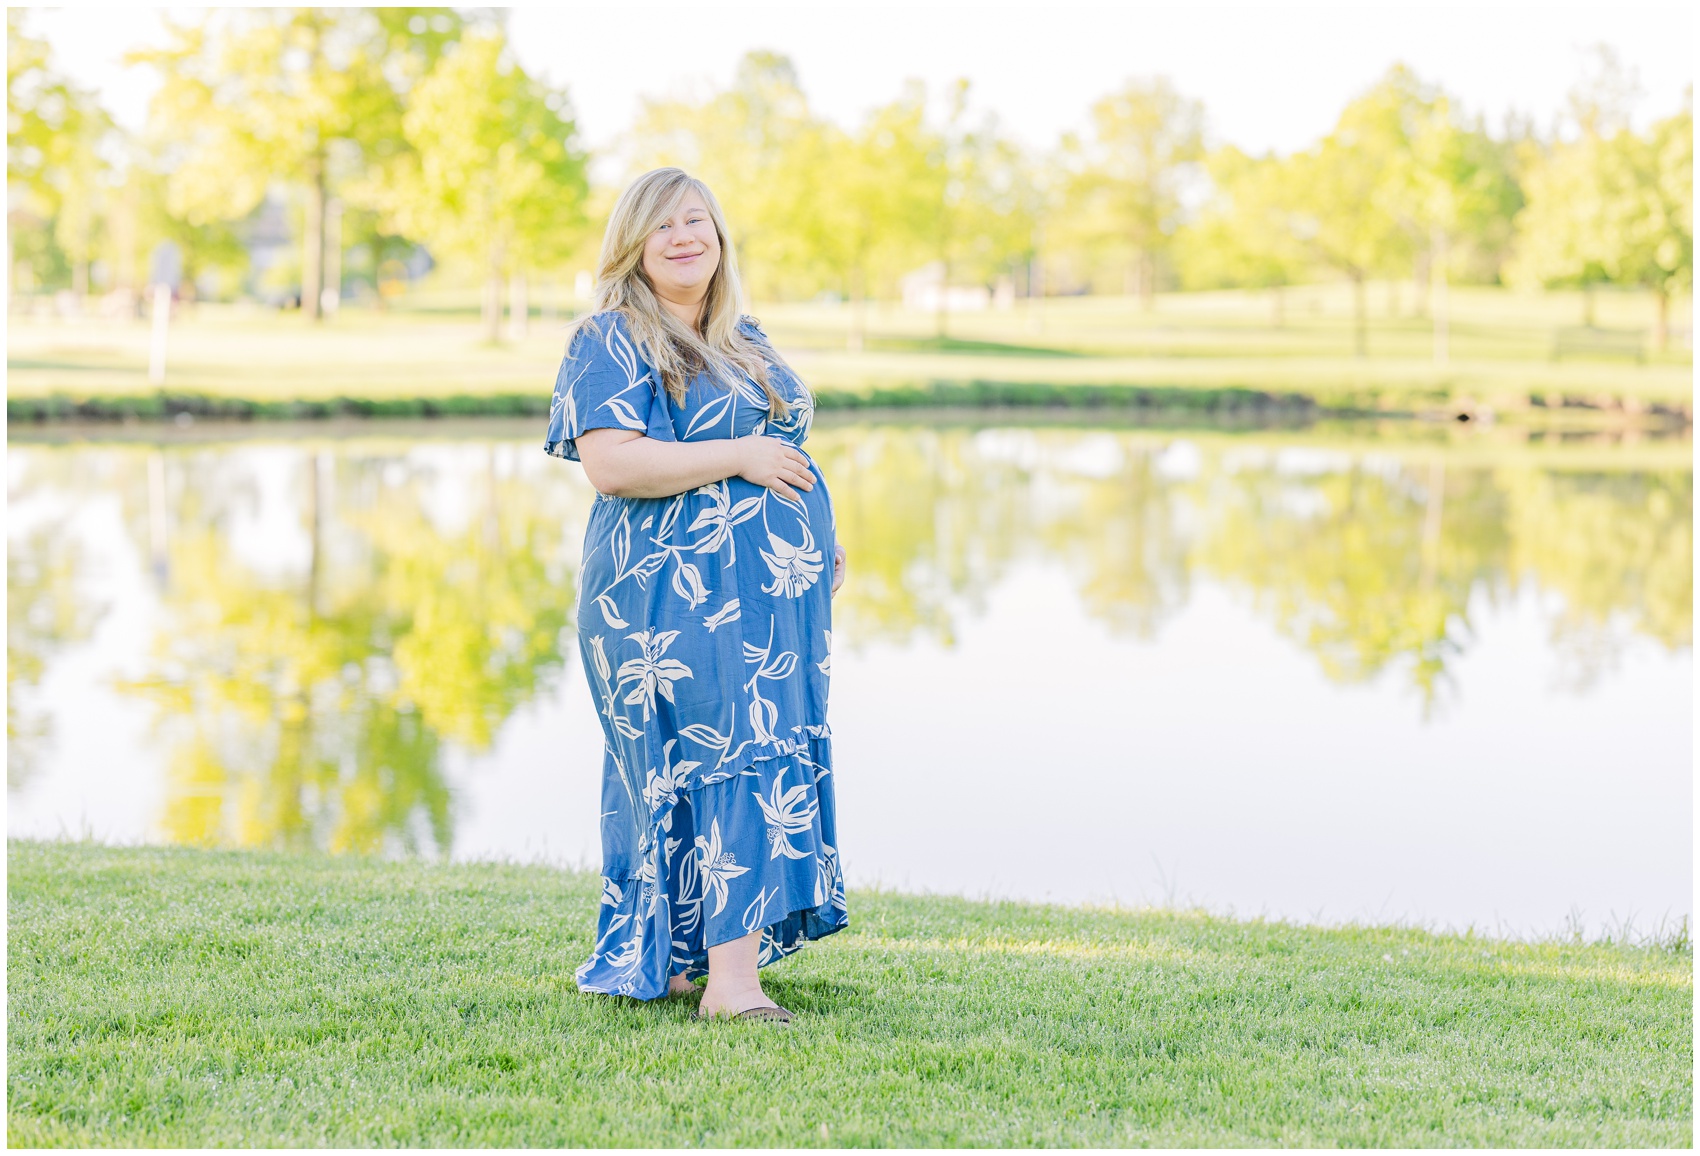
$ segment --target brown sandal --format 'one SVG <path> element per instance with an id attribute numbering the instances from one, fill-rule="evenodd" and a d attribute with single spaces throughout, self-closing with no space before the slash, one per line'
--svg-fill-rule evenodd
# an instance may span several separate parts
<path id="1" fill-rule="evenodd" d="M 705 1021 L 717 1018 L 727 1018 L 732 1020 L 789 1024 L 794 1021 L 794 1014 L 787 1009 L 778 1006 L 752 1008 L 736 1013 L 729 1017 L 711 1016 L 703 1016 L 698 1008 L 693 1010 L 689 1018 L 692 1021 Z"/>

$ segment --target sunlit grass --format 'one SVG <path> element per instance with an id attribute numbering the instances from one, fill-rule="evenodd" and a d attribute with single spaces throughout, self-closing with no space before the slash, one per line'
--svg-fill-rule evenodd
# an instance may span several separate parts
<path id="1" fill-rule="evenodd" d="M 1127 298 L 1058 298 L 1008 309 L 951 315 L 942 338 L 934 314 L 871 306 L 858 324 L 858 310 L 846 304 L 757 305 L 756 313 L 807 380 L 824 393 L 879 390 L 919 396 L 940 383 L 1046 387 L 1134 386 L 1162 391 L 1241 390 L 1300 395 L 1328 406 L 1423 408 L 1464 400 L 1508 410 L 1527 409 L 1532 398 L 1551 403 L 1691 405 L 1691 356 L 1681 342 L 1639 364 L 1623 357 L 1551 356 L 1553 333 L 1581 320 L 1580 296 L 1466 288 L 1453 291 L 1448 361 L 1435 362 L 1431 320 L 1413 314 L 1412 288 L 1374 287 L 1368 358 L 1353 357 L 1349 295 L 1342 285 L 1286 290 L 1281 325 L 1275 326 L 1268 293 L 1232 292 L 1161 295 L 1149 312 Z M 255 307 L 203 306 L 186 310 L 172 328 L 166 386 L 171 392 L 271 402 L 345 397 L 371 400 L 509 397 L 544 404 L 561 354 L 565 312 L 534 320 L 525 339 L 490 345 L 460 298 L 441 294 L 406 302 L 387 314 L 352 308 L 322 326 Z M 147 380 L 149 329 L 142 321 L 12 319 L 8 348 L 10 397 L 121 397 L 155 393 Z M 1598 294 L 1594 316 L 1603 327 L 1647 329 L 1651 307 L 1642 294 Z M 867 329 L 863 349 L 850 348 L 859 324 Z"/>
<path id="2" fill-rule="evenodd" d="M 1147 1144 L 1684 1146 L 1692 1139 L 1692 956 L 1684 941 L 1658 946 L 1510 942 L 1401 929 L 1314 929 L 1169 912 L 1088 910 L 853 892 L 851 928 L 768 971 L 773 995 L 802 1014 L 796 1029 L 690 1025 L 684 1003 L 641 1004 L 577 994 L 570 973 L 586 952 L 597 898 L 595 878 L 540 867 L 423 865 L 366 860 L 11 842 L 9 846 L 8 1139 L 14 1145 L 1126 1145 Z"/>

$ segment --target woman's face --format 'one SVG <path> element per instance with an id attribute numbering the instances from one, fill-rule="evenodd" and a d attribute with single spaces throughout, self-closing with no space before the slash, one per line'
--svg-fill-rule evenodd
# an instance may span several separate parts
<path id="1" fill-rule="evenodd" d="M 712 219 L 697 196 L 691 194 L 683 200 L 675 213 L 652 232 L 646 242 L 643 257 L 643 269 L 657 293 L 665 299 L 686 304 L 697 304 L 705 296 L 720 259 L 720 245 Z"/>

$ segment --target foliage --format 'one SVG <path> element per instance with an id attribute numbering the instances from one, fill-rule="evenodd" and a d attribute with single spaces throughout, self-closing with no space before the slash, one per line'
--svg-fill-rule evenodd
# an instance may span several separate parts
<path id="1" fill-rule="evenodd" d="M 1179 93 L 1168 79 L 1160 77 L 1149 81 L 1130 81 L 1123 89 L 1097 102 L 1091 110 L 1093 131 L 1089 138 L 1064 140 L 1066 178 L 1063 210 L 1049 235 L 1064 245 L 1083 246 L 1123 263 L 1129 288 L 1148 302 L 1156 286 L 1159 260 L 1165 256 L 1183 222 L 1183 194 L 1204 158 L 1204 112 L 1202 104 Z"/>
<path id="2" fill-rule="evenodd" d="M 1292 207 L 1297 198 L 1289 191 L 1290 168 L 1277 156 L 1252 157 L 1229 145 L 1210 153 L 1207 164 L 1213 195 L 1199 215 L 1184 228 L 1176 244 L 1180 278 L 1186 288 L 1218 288 L 1231 287 L 1276 288 L 1301 281 L 1309 268 L 1309 253 L 1294 224 Z"/>
<path id="3" fill-rule="evenodd" d="M 529 76 L 513 61 L 504 36 L 495 30 L 469 33 L 444 53 L 412 92 L 401 128 L 411 150 L 399 165 L 383 197 L 399 233 L 427 238 L 444 254 L 469 256 L 500 273 L 514 267 L 547 268 L 557 263 L 583 223 L 587 158 L 576 142 L 576 128 L 565 96 Z"/>
<path id="4" fill-rule="evenodd" d="M 1555 145 L 1526 176 L 1529 204 L 1517 219 L 1520 247 L 1515 273 L 1522 281 L 1551 286 L 1605 282 L 1651 289 L 1662 301 L 1692 287 L 1692 108 L 1657 122 L 1646 136 L 1626 127 L 1585 129 L 1577 139 Z"/>
<path id="5" fill-rule="evenodd" d="M 88 291 L 89 266 L 102 245 L 101 231 L 110 205 L 115 129 L 110 117 L 93 96 L 54 70 L 48 44 L 25 31 L 23 10 L 8 8 L 8 183 L 21 190 L 25 197 L 9 207 L 8 219 L 14 250 L 37 284 L 53 284 L 62 269 L 80 294 Z"/>
<path id="6" fill-rule="evenodd" d="M 1288 157 L 1248 157 L 1229 145 L 1207 152 L 1204 107 L 1161 77 L 1132 79 L 1091 106 L 1091 129 L 1042 158 L 1018 146 L 992 117 L 970 107 L 966 80 L 934 97 L 914 83 L 852 127 L 834 124 L 814 112 L 791 60 L 751 51 L 726 89 L 648 100 L 618 152 L 629 172 L 676 163 L 704 177 L 723 200 L 757 300 L 800 300 L 824 294 L 858 302 L 848 344 L 865 344 L 868 299 L 893 297 L 911 273 L 937 284 L 1037 291 L 1132 290 L 1149 307 L 1159 286 L 1274 288 L 1274 326 L 1286 324 L 1282 287 L 1338 276 L 1359 289 L 1354 346 L 1367 350 L 1366 281 L 1412 277 L 1421 285 L 1515 279 L 1554 287 L 1611 283 L 1654 293 L 1662 349 L 1670 296 L 1692 286 L 1692 113 L 1685 110 L 1640 133 L 1628 127 L 1632 88 L 1612 65 L 1577 94 L 1575 137 L 1543 139 L 1514 124 L 1492 135 L 1451 96 L 1400 65 L 1348 105 L 1321 141 Z M 287 198 L 298 213 L 301 260 L 273 265 L 273 276 L 318 283 L 328 197 L 343 201 L 351 268 L 369 282 L 418 244 L 485 278 L 485 332 L 495 334 L 502 278 L 585 267 L 613 189 L 588 189 L 588 166 L 565 95 L 526 75 L 510 58 L 498 13 L 411 8 L 231 10 L 173 28 L 170 46 L 138 55 L 163 79 L 144 142 L 124 142 L 92 98 L 63 80 L 19 13 L 9 15 L 9 150 L 13 179 L 29 194 L 12 205 L 14 267 L 30 284 L 87 287 L 97 267 L 122 288 L 154 240 L 176 240 L 193 271 L 227 274 L 244 260 L 243 224 L 261 203 Z M 1444 362 L 1446 297 L 1435 298 L 1435 357 Z M 933 325 L 942 343 L 945 291 Z"/>
<path id="7" fill-rule="evenodd" d="M 324 258 L 326 201 L 333 189 L 361 193 L 368 169 L 393 157 L 402 139 L 402 93 L 421 67 L 441 49 L 444 20 L 457 33 L 461 21 L 446 10 L 402 10 L 381 19 L 372 9 L 235 9 L 206 15 L 197 26 L 170 24 L 171 44 L 132 57 L 155 66 L 164 81 L 150 108 L 150 137 L 168 179 L 168 211 L 193 227 L 245 218 L 281 183 L 303 196 L 302 305 L 309 315 L 317 316 Z M 414 21 L 421 21 L 418 36 L 408 30 Z"/>

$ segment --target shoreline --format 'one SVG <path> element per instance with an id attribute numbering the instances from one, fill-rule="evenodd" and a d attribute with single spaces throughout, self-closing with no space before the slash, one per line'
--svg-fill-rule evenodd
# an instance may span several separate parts
<path id="1" fill-rule="evenodd" d="M 977 909 L 992 908 L 1037 915 L 1182 920 L 1304 934 L 1421 936 L 1439 942 L 1536 948 L 1597 948 L 1693 955 L 1691 916 L 1662 917 L 1647 930 L 1638 929 L 1633 915 L 1590 935 L 1571 926 L 1518 932 L 1501 926 L 1492 930 L 1417 920 L 1316 920 L 1236 913 L 1232 908 L 1094 900 L 1076 902 L 905 889 L 877 882 L 848 886 L 850 895 L 899 902 L 964 904 Z M 425 858 L 380 859 L 373 855 L 312 850 L 274 850 L 250 848 L 202 847 L 150 842 L 106 842 L 91 838 L 7 836 L 9 854 L 20 848 L 63 848 L 102 852 L 271 859 L 302 862 L 352 863 L 377 862 L 398 870 L 513 870 L 547 872 L 596 891 L 601 888 L 600 875 L 594 866 L 547 858 L 492 857 L 436 860 Z"/>
<path id="2" fill-rule="evenodd" d="M 1693 429 L 1692 405 L 1651 402 L 1632 409 L 1614 408 L 1585 397 L 1564 397 L 1560 405 L 1545 394 L 1530 394 L 1526 408 L 1502 409 L 1458 399 L 1424 397 L 1389 407 L 1373 403 L 1376 399 L 1324 399 L 1304 393 L 1275 393 L 1249 387 L 1069 384 L 1047 385 L 989 380 L 935 381 L 926 386 L 817 390 L 815 411 L 822 417 L 860 416 L 874 418 L 932 414 L 960 416 L 1021 414 L 1135 422 L 1202 422 L 1260 427 L 1306 426 L 1323 421 L 1360 421 L 1493 423 L 1543 428 L 1635 429 L 1655 433 L 1679 433 Z M 268 400 L 161 389 L 151 393 L 80 396 L 64 393 L 7 397 L 7 424 L 86 426 L 201 422 L 247 423 L 485 419 L 547 419 L 551 396 L 537 392 L 462 393 L 383 397 L 346 396 Z"/>

